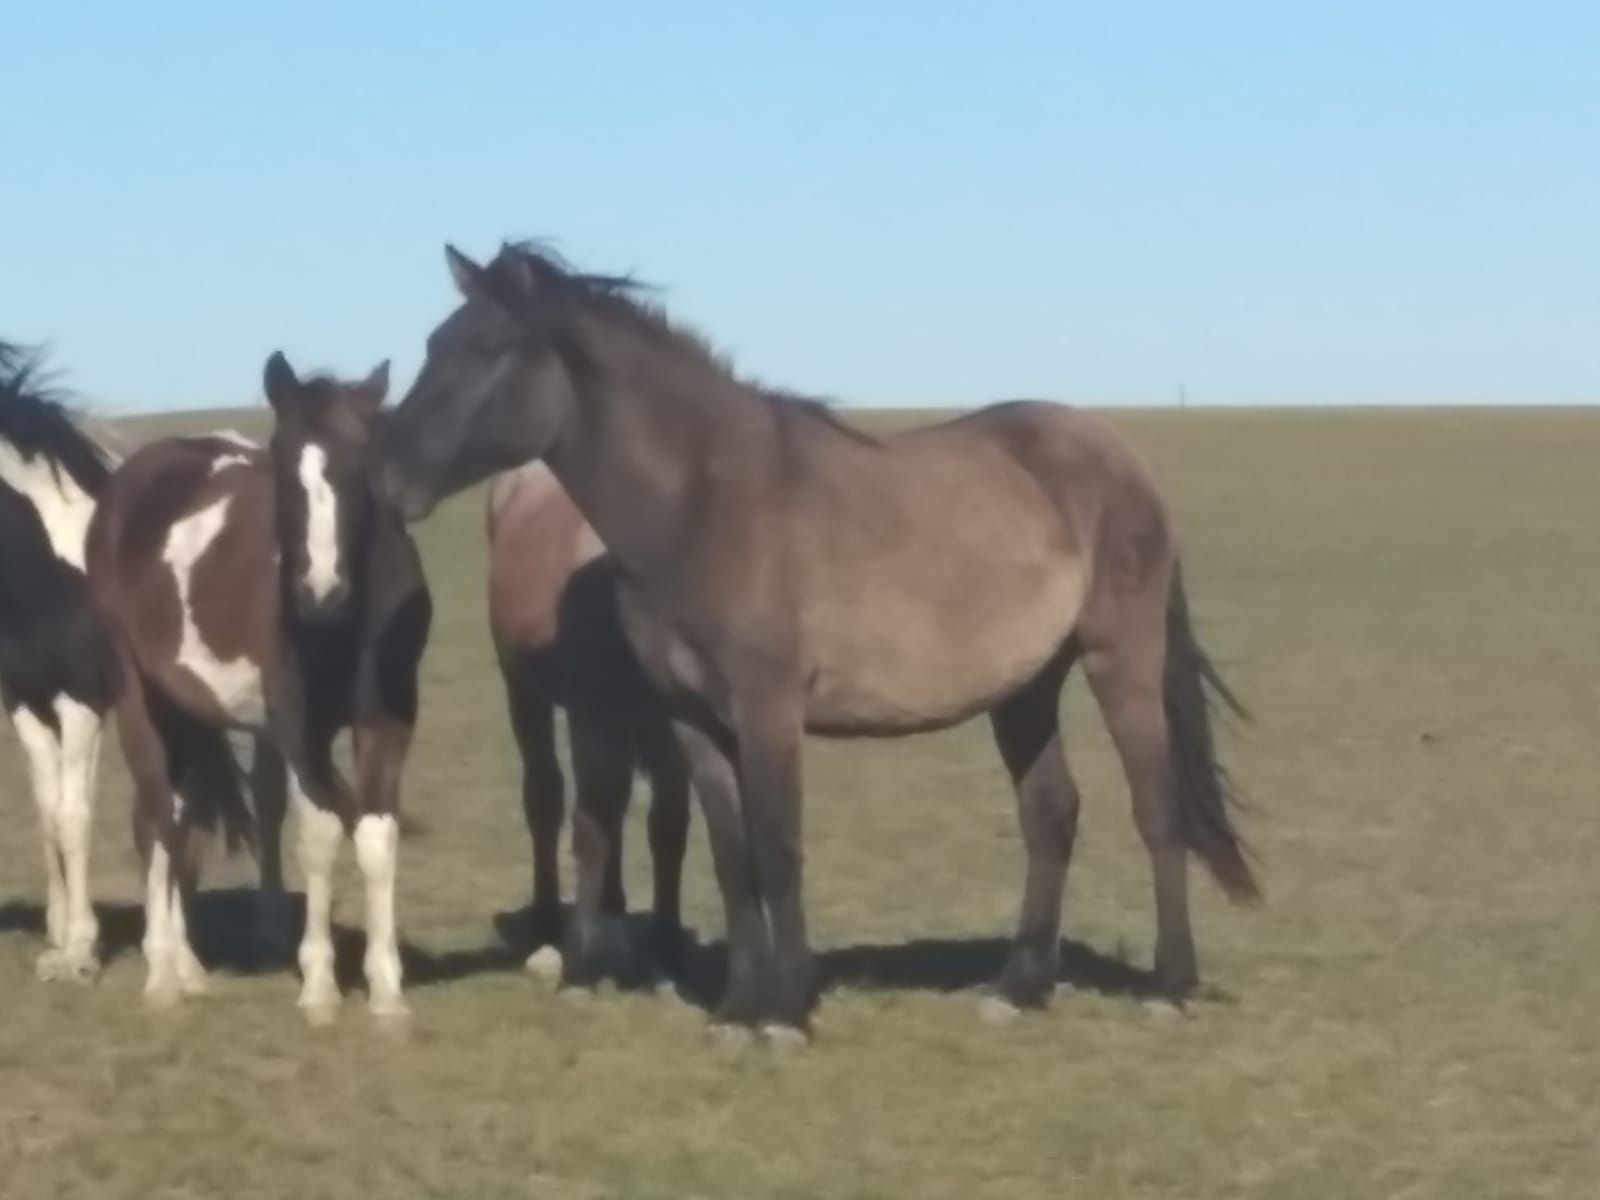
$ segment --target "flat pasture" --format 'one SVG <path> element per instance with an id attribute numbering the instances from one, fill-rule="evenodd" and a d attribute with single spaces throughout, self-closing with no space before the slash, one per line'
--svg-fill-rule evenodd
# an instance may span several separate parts
<path id="1" fill-rule="evenodd" d="M 414 1020 L 399 1037 L 371 1027 L 359 991 L 360 896 L 352 854 L 344 853 L 338 907 L 351 992 L 334 1028 L 303 1026 L 291 967 L 256 968 L 238 949 L 254 864 L 212 856 L 198 918 L 200 950 L 216 964 L 213 995 L 169 1015 L 141 1007 L 140 887 L 129 829 L 129 786 L 114 744 L 107 747 L 95 833 L 95 886 L 112 960 L 92 989 L 36 984 L 43 883 L 32 807 L 10 731 L 0 734 L 0 998 L 0 1197 L 694 1197 L 717 1198 L 1220 1197 L 1569 1198 L 1594 1195 L 1600 1154 L 1600 411 L 1189 411 L 1108 413 L 1155 465 L 1181 529 L 1200 636 L 1258 717 L 1222 744 L 1252 806 L 1243 823 L 1262 860 L 1268 902 L 1257 911 L 1231 910 L 1200 871 L 1192 876 L 1202 968 L 1215 992 L 1182 1020 L 1150 1011 L 1137 995 L 1152 940 L 1152 898 L 1121 775 L 1081 682 L 1066 697 L 1072 765 L 1084 793 L 1083 826 L 1068 888 L 1063 986 L 1051 1011 L 996 1028 L 979 1022 L 977 990 L 998 968 L 1019 899 L 1022 857 L 1009 790 L 982 723 L 914 741 L 812 744 L 807 761 L 808 901 L 830 985 L 809 1051 L 709 1045 L 694 998 L 610 990 L 583 999 L 557 994 L 522 971 L 513 933 L 531 881 L 512 747 L 484 625 L 482 497 L 456 500 L 420 530 L 438 609 L 405 805 L 419 828 L 402 846 L 398 893 Z M 697 813 L 688 866 L 687 914 L 712 964 L 722 918 Z M 649 896 L 641 788 L 629 821 L 628 874 L 635 908 Z M 135 438 L 174 424 L 130 424 Z"/>

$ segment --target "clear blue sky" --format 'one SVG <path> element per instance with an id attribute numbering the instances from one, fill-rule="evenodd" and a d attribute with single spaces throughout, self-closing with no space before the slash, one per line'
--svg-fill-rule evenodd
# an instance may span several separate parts
<path id="1" fill-rule="evenodd" d="M 110 411 L 251 402 L 265 354 L 281 346 L 299 363 L 355 372 L 391 355 L 402 386 L 418 364 L 424 335 L 454 302 L 440 254 L 445 239 L 486 256 L 507 236 L 547 236 L 584 267 L 636 271 L 755 376 L 856 404 L 964 404 L 1025 393 L 1094 403 L 1171 402 L 1185 383 L 1192 403 L 1600 401 L 1600 4 L 1520 0 L 1193 2 L 521 3 L 15 3 L 5 4 L 0 97 L 0 334 L 50 342 L 72 384 Z"/>

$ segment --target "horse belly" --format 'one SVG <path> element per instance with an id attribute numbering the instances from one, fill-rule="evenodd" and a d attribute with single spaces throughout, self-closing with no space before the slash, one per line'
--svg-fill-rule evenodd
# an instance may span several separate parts
<path id="1" fill-rule="evenodd" d="M 814 630 L 812 677 L 806 723 L 814 732 L 839 735 L 892 735 L 949 726 L 988 710 L 1038 674 L 1061 649 L 1076 622 L 1087 589 L 1083 570 L 1064 564 L 1050 569 L 1033 568 L 970 581 L 965 594 L 946 592 L 943 603 L 931 602 L 927 593 L 900 589 L 863 595 L 859 604 L 833 612 L 826 632 Z"/>

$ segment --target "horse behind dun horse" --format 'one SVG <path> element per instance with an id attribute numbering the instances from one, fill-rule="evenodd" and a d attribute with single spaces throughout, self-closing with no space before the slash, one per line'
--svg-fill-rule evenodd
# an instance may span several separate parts
<path id="1" fill-rule="evenodd" d="M 490 626 L 523 769 L 522 798 L 533 849 L 532 938 L 538 947 L 528 965 L 541 973 L 554 969 L 550 947 L 558 944 L 562 983 L 587 986 L 608 970 L 623 976 L 634 973 L 634 957 L 621 919 L 627 910 L 622 877 L 622 828 L 636 768 L 644 770 L 653 788 L 648 830 L 654 870 L 654 900 L 651 944 L 656 966 L 671 972 L 678 966 L 682 949 L 680 891 L 689 820 L 688 775 L 664 708 L 640 670 L 619 624 L 615 563 L 547 467 L 536 463 L 497 477 L 488 496 Z M 572 843 L 579 876 L 571 919 L 562 935 L 558 860 L 565 788 L 555 746 L 554 709 L 565 708 L 576 794 Z"/>

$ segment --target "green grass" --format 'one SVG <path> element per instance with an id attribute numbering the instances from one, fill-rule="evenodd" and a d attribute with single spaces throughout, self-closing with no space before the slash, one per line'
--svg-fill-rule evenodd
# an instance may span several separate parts
<path id="1" fill-rule="evenodd" d="M 697 1009 L 648 994 L 562 999 L 515 970 L 453 970 L 412 988 L 413 1028 L 402 1040 L 380 1035 L 353 996 L 332 1030 L 302 1027 L 293 974 L 218 975 L 214 997 L 162 1018 L 141 1011 L 138 951 L 124 950 L 92 990 L 49 988 L 32 981 L 41 881 L 31 805 L 9 735 L 0 744 L 0 803 L 14 850 L 0 865 L 0 1196 L 175 1196 L 944 1197 L 1586 1197 L 1600 1172 L 1600 817 L 1600 647 L 1594 609 L 1600 590 L 1600 414 L 1588 412 L 1198 412 L 1113 415 L 1156 464 L 1184 531 L 1189 581 L 1203 637 L 1260 717 L 1224 747 L 1258 810 L 1247 826 L 1266 863 L 1267 907 L 1233 911 L 1196 875 L 1196 918 L 1205 972 L 1233 1001 L 1207 1003 L 1188 1021 L 1159 1020 L 1129 998 L 1064 990 L 1050 1013 L 997 1029 L 979 1023 L 971 985 L 991 966 L 1019 899 L 1021 856 L 1008 790 L 981 725 L 904 743 L 813 745 L 808 760 L 808 894 L 816 942 L 837 964 L 901 978 L 902 987 L 837 986 L 825 999 L 813 1048 L 793 1055 L 709 1047 Z M 510 746 L 483 623 L 481 508 L 472 497 L 443 510 L 422 532 L 439 609 L 407 802 L 426 830 L 402 848 L 400 903 L 405 938 L 449 967 L 496 943 L 492 917 L 525 902 L 530 876 Z M 1067 933 L 1102 954 L 1147 963 L 1153 922 L 1146 866 L 1097 716 L 1076 684 L 1067 700 L 1085 827 L 1068 887 Z M 94 846 L 97 897 L 114 906 L 138 901 L 124 770 L 109 751 Z M 687 914 L 706 941 L 722 934 L 698 816 L 689 867 Z M 629 820 L 634 903 L 648 897 L 641 804 Z M 338 916 L 359 923 L 359 896 L 347 854 Z M 254 878 L 250 863 L 220 863 L 207 876 L 216 888 Z"/>

